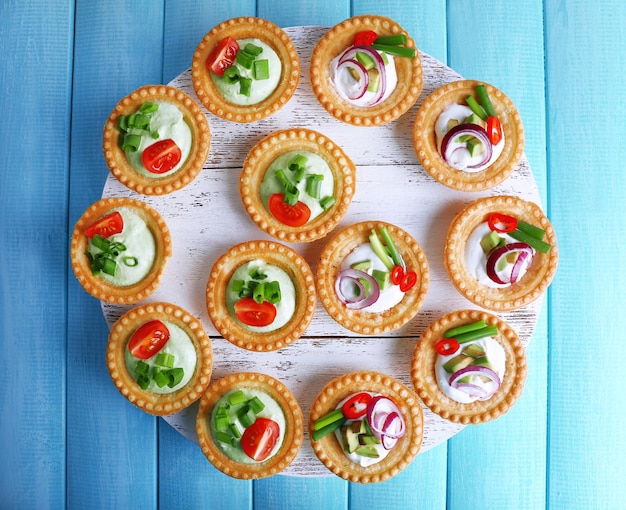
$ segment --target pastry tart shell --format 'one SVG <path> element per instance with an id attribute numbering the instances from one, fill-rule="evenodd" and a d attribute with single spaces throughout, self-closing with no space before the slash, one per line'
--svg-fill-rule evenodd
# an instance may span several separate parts
<path id="1" fill-rule="evenodd" d="M 281 241 L 290 242 L 309 242 L 326 236 L 341 220 L 347 211 L 355 192 L 356 184 L 356 167 L 343 150 L 325 135 L 309 129 L 290 129 L 275 132 L 258 142 L 250 151 L 244 163 L 239 183 L 240 195 L 247 213 L 260 229 Z M 276 158 L 285 153 L 298 150 L 307 151 L 318 155 L 328 164 L 334 179 L 334 191 L 335 203 L 326 211 L 301 227 L 288 226 L 277 220 L 264 205 L 260 194 L 261 184 L 267 170 Z"/>
<path id="2" fill-rule="evenodd" d="M 213 362 L 211 342 L 199 320 L 183 309 L 170 303 L 157 302 L 139 306 L 127 312 L 118 319 L 110 331 L 106 352 L 106 362 L 109 373 L 116 387 L 122 395 L 137 407 L 150 414 L 158 416 L 167 416 L 185 409 L 201 397 L 210 381 Z M 181 388 L 171 393 L 159 394 L 142 389 L 128 371 L 125 360 L 127 345 L 134 332 L 142 325 L 153 320 L 167 321 L 181 328 L 190 338 L 195 348 L 197 359 L 195 370 L 190 381 Z"/>
<path id="3" fill-rule="evenodd" d="M 172 193 L 186 186 L 194 180 L 203 167 L 209 154 L 211 134 L 207 119 L 199 105 L 188 95 L 179 89 L 164 85 L 148 85 L 139 88 L 120 100 L 105 123 L 103 138 L 103 150 L 106 163 L 111 173 L 125 186 L 143 195 L 160 195 Z M 145 101 L 161 101 L 171 103 L 183 113 L 183 119 L 191 130 L 193 142 L 186 161 L 176 172 L 163 176 L 156 175 L 145 176 L 136 171 L 129 163 L 124 152 L 120 147 L 120 137 L 122 133 L 118 130 L 117 125 L 120 115 L 129 115 L 136 112 Z"/>
<path id="4" fill-rule="evenodd" d="M 389 18 L 375 15 L 365 15 L 350 18 L 331 28 L 316 44 L 312 53 L 310 67 L 310 78 L 313 92 L 323 107 L 335 118 L 345 123 L 357 126 L 376 126 L 388 124 L 404 114 L 417 100 L 422 90 L 423 82 L 421 61 L 417 50 L 414 58 L 394 57 L 398 81 L 397 86 L 386 99 L 372 106 L 364 107 L 352 105 L 339 95 L 331 81 L 330 76 L 331 61 L 353 45 L 356 33 L 372 29 L 379 36 L 402 34 L 407 35 L 406 47 L 415 47 L 414 41 L 399 24 Z"/>
<path id="5" fill-rule="evenodd" d="M 304 418 L 300 407 L 295 397 L 285 385 L 271 376 L 252 372 L 243 372 L 229 375 L 210 384 L 206 391 L 200 400 L 196 423 L 196 429 L 201 449 L 211 464 L 226 475 L 239 479 L 257 479 L 271 476 L 280 473 L 290 465 L 297 455 L 303 443 L 304 427 Z M 218 401 L 227 393 L 237 389 L 255 389 L 265 393 L 275 400 L 281 408 L 285 417 L 285 427 L 283 443 L 276 454 L 264 461 L 250 464 L 237 462 L 226 456 L 213 439 L 210 428 L 210 422 L 212 410 Z"/>
<path id="6" fill-rule="evenodd" d="M 406 425 L 406 433 L 380 462 L 364 467 L 348 459 L 334 433 L 329 434 L 316 441 L 311 440 L 313 451 L 321 462 L 334 474 L 348 481 L 363 483 L 375 483 L 385 481 L 396 475 L 408 466 L 418 454 L 422 445 L 424 429 L 423 411 L 418 398 L 414 391 L 392 377 L 374 371 L 358 371 L 343 375 L 326 384 L 312 404 L 309 419 L 309 437 L 312 438 L 315 421 L 335 409 L 348 396 L 364 391 L 385 395 L 395 403 L 402 414 Z"/>
<path id="7" fill-rule="evenodd" d="M 487 312 L 476 310 L 462 310 L 446 314 L 431 324 L 421 335 L 414 349 L 411 362 L 411 380 L 420 398 L 431 411 L 445 419 L 459 424 L 479 424 L 495 419 L 504 414 L 513 406 L 522 393 L 527 373 L 527 364 L 524 348 L 516 332 L 506 322 Z M 498 335 L 494 338 L 504 349 L 506 358 L 504 375 L 500 387 L 493 396 L 486 400 L 469 403 L 460 403 L 448 397 L 439 387 L 435 373 L 435 366 L 438 355 L 435 349 L 436 343 L 443 338 L 443 334 L 449 329 L 475 322 L 483 319 L 488 325 L 497 325 Z"/>
<path id="8" fill-rule="evenodd" d="M 448 230 L 444 252 L 444 266 L 455 288 L 468 300 L 484 309 L 500 312 L 504 312 L 522 308 L 539 298 L 547 289 L 555 275 L 559 258 L 556 235 L 552 225 L 537 204 L 512 196 L 494 196 L 478 199 L 469 205 L 454 218 Z M 544 240 L 552 246 L 547 254 L 537 251 L 525 275 L 518 281 L 508 287 L 492 288 L 482 284 L 468 271 L 465 261 L 466 242 L 476 227 L 487 220 L 493 211 L 513 216 L 525 222 L 542 228 L 546 233 Z"/>
<path id="9" fill-rule="evenodd" d="M 524 130 L 520 115 L 512 102 L 504 93 L 493 86 L 480 81 L 468 80 L 460 80 L 443 85 L 431 93 L 420 106 L 414 122 L 412 136 L 414 148 L 422 167 L 435 179 L 446 186 L 456 190 L 472 192 L 489 189 L 504 181 L 516 168 L 522 157 L 524 148 Z M 505 139 L 502 153 L 491 165 L 481 171 L 469 172 L 455 169 L 446 163 L 438 151 L 435 130 L 436 121 L 445 108 L 452 104 L 464 104 L 467 97 L 475 94 L 475 87 L 480 84 L 484 84 L 501 123 Z"/>
<path id="10" fill-rule="evenodd" d="M 289 36 L 278 26 L 264 19 L 253 17 L 240 17 L 227 20 L 216 26 L 203 37 L 193 54 L 191 69 L 192 84 L 198 98 L 208 111 L 218 117 L 228 121 L 247 123 L 257 121 L 275 114 L 291 99 L 297 87 L 300 77 L 300 60 L 294 45 Z M 226 100 L 214 84 L 206 65 L 207 59 L 219 42 L 229 35 L 237 40 L 249 38 L 256 38 L 271 46 L 281 60 L 282 66 L 282 76 L 276 88 L 269 97 L 256 104 L 250 105 L 237 105 Z"/>
<path id="11" fill-rule="evenodd" d="M 313 274 L 305 259 L 292 249 L 276 242 L 259 240 L 246 242 L 234 246 L 218 258 L 212 268 L 206 288 L 206 303 L 209 316 L 216 329 L 227 340 L 238 347 L 253 351 L 273 351 L 286 347 L 302 336 L 311 322 L 316 306 L 316 294 Z M 226 302 L 227 287 L 234 272 L 242 265 L 254 259 L 260 259 L 269 264 L 275 265 L 285 271 L 294 284 L 296 305 L 293 315 L 288 323 L 276 330 L 268 332 L 253 332 L 243 327 L 229 312 Z"/>
<path id="12" fill-rule="evenodd" d="M 323 250 L 318 263 L 316 275 L 316 284 L 320 300 L 329 315 L 337 322 L 345 328 L 356 333 L 367 335 L 378 335 L 399 329 L 417 314 L 426 296 L 429 285 L 429 268 L 425 254 L 420 246 L 411 235 L 394 225 L 380 221 L 365 221 L 347 227 L 334 235 Z M 337 295 L 335 289 L 335 282 L 341 270 L 342 261 L 356 248 L 369 241 L 369 236 L 372 230 L 377 230 L 385 226 L 395 242 L 406 264 L 407 269 L 417 272 L 417 283 L 407 292 L 399 303 L 384 312 L 374 313 L 347 308 Z"/>
<path id="13" fill-rule="evenodd" d="M 76 277 L 84 289 L 92 296 L 102 301 L 118 304 L 129 304 L 141 301 L 150 296 L 159 286 L 166 262 L 172 255 L 172 243 L 169 230 L 164 220 L 157 211 L 143 202 L 132 198 L 104 198 L 91 205 L 78 220 L 73 230 L 70 249 L 71 264 Z M 86 254 L 88 246 L 88 239 L 84 232 L 87 227 L 114 210 L 127 207 L 143 219 L 154 237 L 156 249 L 155 256 L 151 270 L 141 281 L 129 286 L 116 286 L 93 274 L 90 266 L 90 262 Z"/>

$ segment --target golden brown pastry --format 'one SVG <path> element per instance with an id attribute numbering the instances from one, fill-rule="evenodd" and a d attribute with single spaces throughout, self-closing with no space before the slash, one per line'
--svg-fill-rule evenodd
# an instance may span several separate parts
<path id="1" fill-rule="evenodd" d="M 401 116 L 417 101 L 422 89 L 422 70 L 420 58 L 413 41 L 399 24 L 387 17 L 372 15 L 350 17 L 332 28 L 318 41 L 312 52 L 310 70 L 310 78 L 314 94 L 325 109 L 339 121 L 358 126 L 374 126 L 387 124 Z M 381 43 L 380 39 L 374 42 L 377 37 L 383 37 L 394 36 L 404 39 L 401 43 L 389 45 L 393 47 L 383 51 L 376 51 L 375 45 Z M 412 57 L 393 55 L 396 51 L 412 53 Z M 375 33 L 371 38 L 364 36 L 365 31 Z M 343 53 L 353 46 L 359 46 L 347 54 Z"/>
<path id="2" fill-rule="evenodd" d="M 239 479 L 255 479 L 267 477 L 281 472 L 289 466 L 300 450 L 303 440 L 304 421 L 301 409 L 295 397 L 285 385 L 270 376 L 258 373 L 235 373 L 213 382 L 201 398 L 196 424 L 199 442 L 204 455 L 216 468 L 229 476 Z"/>
<path id="3" fill-rule="evenodd" d="M 444 265 L 453 284 L 460 293 L 473 303 L 483 308 L 495 311 L 510 311 L 526 306 L 541 296 L 549 286 L 556 272 L 558 261 L 558 251 L 556 235 L 551 224 L 537 204 L 512 196 L 495 196 L 477 199 L 456 215 L 449 228 L 444 251 Z M 494 231 L 489 224 L 490 219 L 495 222 Z M 512 232 L 504 232 L 512 227 Z"/>
<path id="4" fill-rule="evenodd" d="M 77 221 L 72 234 L 70 252 L 72 268 L 78 280 L 85 290 L 94 297 L 103 301 L 119 304 L 135 303 L 145 299 L 153 293 L 159 285 L 165 265 L 172 253 L 172 243 L 168 227 L 159 213 L 142 201 L 129 198 L 104 198 L 92 204 Z"/>
<path id="5" fill-rule="evenodd" d="M 223 337 L 238 347 L 255 351 L 271 351 L 286 347 L 302 336 L 312 319 L 316 305 L 316 296 L 313 275 L 306 261 L 296 252 L 287 246 L 271 241 L 249 241 L 234 246 L 218 258 L 211 271 L 206 290 L 206 304 L 211 321 Z"/>
<path id="6" fill-rule="evenodd" d="M 252 17 L 239 17 L 222 22 L 207 33 L 197 47 L 193 56 L 191 70 L 193 87 L 200 101 L 211 113 L 225 120 L 243 123 L 257 121 L 274 114 L 288 102 L 297 88 L 300 76 L 299 56 L 289 36 L 279 27 L 264 19 Z"/>
<path id="7" fill-rule="evenodd" d="M 277 131 L 258 142 L 250 151 L 244 163 L 240 179 L 240 194 L 247 213 L 262 230 L 282 241 L 293 242 L 309 242 L 325 236 L 333 229 L 346 213 L 353 197 L 356 185 L 356 169 L 353 163 L 340 147 L 324 135 L 312 130 L 302 128 Z M 293 204 L 284 202 L 289 191 L 294 198 Z M 292 191 L 292 186 L 296 188 L 295 195 Z"/>
<path id="8" fill-rule="evenodd" d="M 319 460 L 331 471 L 339 477 L 353 482 L 366 483 L 382 482 L 396 475 L 410 464 L 419 452 L 423 438 L 423 412 L 417 395 L 402 383 L 387 375 L 370 371 L 358 371 L 346 374 L 328 383 L 312 403 L 309 419 L 309 431 L 312 447 Z"/>
<path id="9" fill-rule="evenodd" d="M 460 424 L 478 424 L 497 418 L 507 412 L 521 395 L 527 374 L 527 366 L 524 348 L 515 331 L 504 321 L 486 312 L 474 310 L 463 310 L 446 314 L 430 325 L 416 343 L 411 364 L 411 379 L 419 396 L 427 407 L 443 418 Z M 455 328 L 472 329 L 468 332 L 455 332 Z"/>
<path id="10" fill-rule="evenodd" d="M 105 161 L 111 172 L 122 184 L 139 193 L 146 195 L 162 195 L 181 189 L 195 179 L 205 163 L 209 153 L 211 136 L 208 122 L 199 105 L 187 94 L 176 88 L 164 85 L 149 85 L 141 87 L 119 101 L 107 120 L 104 128 L 103 145 Z"/>
<path id="11" fill-rule="evenodd" d="M 149 414 L 162 416 L 172 414 L 184 409 L 200 398 L 210 381 L 213 361 L 211 343 L 199 320 L 180 307 L 169 303 L 158 302 L 143 305 L 130 310 L 117 320 L 110 331 L 106 355 L 107 368 L 116 387 L 129 401 Z"/>
<path id="12" fill-rule="evenodd" d="M 523 154 L 524 144 L 524 130 L 520 115 L 511 100 L 502 92 L 493 86 L 480 81 L 468 80 L 459 80 L 447 84 L 437 89 L 426 98 L 418 110 L 412 134 L 415 151 L 422 166 L 434 179 L 451 188 L 463 191 L 478 191 L 492 188 L 506 179 L 516 168 Z M 489 116 L 484 112 L 484 119 L 476 118 L 466 102 L 468 96 L 476 97 L 476 88 L 483 84 L 496 114 L 497 120 L 489 120 Z M 447 159 L 443 158 L 440 146 L 447 148 Z M 469 124 L 473 130 L 469 136 L 463 130 Z M 470 140 L 462 143 L 455 141 L 464 140 L 463 136 Z M 487 137 L 489 141 L 482 140 L 478 137 Z M 446 140 L 447 131 L 451 134 Z"/>
<path id="13" fill-rule="evenodd" d="M 425 298 L 429 284 L 429 273 L 427 259 L 419 244 L 405 231 L 394 225 L 380 221 L 366 221 L 349 226 L 334 235 L 323 250 L 317 266 L 316 281 L 320 301 L 329 315 L 345 328 L 360 334 L 374 335 L 397 330 L 417 314 Z M 383 235 L 385 231 L 390 235 L 402 260 L 401 265 L 388 255 L 383 262 L 374 249 L 375 242 L 385 243 Z M 361 290 L 359 282 L 365 287 Z"/>

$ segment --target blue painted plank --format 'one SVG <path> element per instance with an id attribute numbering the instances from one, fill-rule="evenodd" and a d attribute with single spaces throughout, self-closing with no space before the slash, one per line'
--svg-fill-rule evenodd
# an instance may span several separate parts
<path id="1" fill-rule="evenodd" d="M 545 14 L 546 40 L 547 100 L 550 124 L 548 140 L 549 186 L 551 216 L 559 235 L 560 267 L 551 292 L 550 360 L 549 443 L 548 487 L 550 508 L 623 508 L 626 495 L 624 459 L 626 455 L 626 395 L 623 390 L 623 374 L 620 357 L 624 344 L 624 321 L 626 273 L 623 269 L 626 247 L 618 238 L 624 232 L 623 205 L 626 201 L 622 149 L 626 128 L 622 120 L 626 114 L 626 104 L 623 99 L 624 69 L 626 65 L 626 35 L 623 29 L 626 7 L 624 2 L 593 2 L 557 1 L 547 3 Z"/>
<path id="2" fill-rule="evenodd" d="M 85 293 L 70 271 L 69 280 L 67 396 L 68 441 L 67 454 L 67 502 L 71 508 L 134 508 L 139 501 L 146 507 L 155 507 L 157 499 L 156 438 L 156 419 L 137 409 L 121 396 L 110 380 L 104 360 L 108 332 L 99 302 Z M 101 2 L 79 0 L 76 5 L 76 33 L 72 123 L 70 199 L 70 228 L 90 203 L 100 198 L 108 172 L 102 153 L 102 130 L 106 119 L 119 99 L 141 85 L 160 82 L 162 72 L 163 4 L 149 0 L 130 2 L 121 1 Z"/>
<path id="3" fill-rule="evenodd" d="M 57 2 L 55 6 L 45 1 L 30 2 L 1 2 L 0 7 L 0 52 L 2 59 L 0 66 L 0 109 L 3 119 L 0 125 L 0 134 L 3 144 L 0 178 L 0 247 L 0 335 L 4 376 L 0 391 L 0 491 L 3 508 L 61 508 L 65 499 L 65 344 L 67 229 L 68 148 L 70 117 L 70 85 L 73 26 L 73 2 Z"/>

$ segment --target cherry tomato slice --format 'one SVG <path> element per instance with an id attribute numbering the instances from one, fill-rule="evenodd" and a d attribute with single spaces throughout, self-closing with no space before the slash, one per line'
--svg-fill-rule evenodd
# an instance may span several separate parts
<path id="1" fill-rule="evenodd" d="M 404 276 L 404 269 L 403 267 L 399 265 L 395 265 L 392 269 L 390 277 L 391 282 L 395 285 L 399 285 L 401 282 Z"/>
<path id="2" fill-rule="evenodd" d="M 493 116 L 489 116 L 487 120 L 487 128 L 486 130 L 489 138 L 492 145 L 497 145 L 502 138 L 502 127 L 498 117 Z"/>
<path id="3" fill-rule="evenodd" d="M 377 33 L 371 30 L 367 30 L 358 33 L 355 35 L 354 44 L 356 46 L 362 46 L 360 45 L 368 46 L 374 43 L 377 37 Z"/>
<path id="4" fill-rule="evenodd" d="M 417 282 L 417 274 L 413 271 L 409 271 L 404 274 L 401 281 L 399 285 L 401 291 L 406 292 L 412 288 Z"/>
<path id="5" fill-rule="evenodd" d="M 148 359 L 156 354 L 162 349 L 169 339 L 170 335 L 169 330 L 165 324 L 159 320 L 153 320 L 145 323 L 136 330 L 130 339 L 128 344 L 128 348 L 132 355 L 137 358 L 143 360 Z"/>
<path id="6" fill-rule="evenodd" d="M 491 214 L 488 219 L 489 228 L 493 231 L 500 233 L 509 233 L 515 231 L 518 225 L 518 221 L 515 217 L 496 212 Z"/>
<path id="7" fill-rule="evenodd" d="M 437 342 L 435 346 L 437 353 L 444 356 L 454 354 L 459 348 L 459 342 L 453 338 L 448 339 L 443 339 Z"/>
<path id="8" fill-rule="evenodd" d="M 163 139 L 147 147 L 142 154 L 142 162 L 144 166 L 149 172 L 157 174 L 165 173 L 173 169 L 180 161 L 182 157 L 182 151 L 172 139 Z"/>
<path id="9" fill-rule="evenodd" d="M 297 227 L 305 225 L 310 218 L 311 212 L 308 206 L 304 203 L 299 201 L 296 205 L 291 205 L 284 202 L 284 195 L 279 193 L 270 195 L 268 206 L 271 213 L 278 221 L 288 226 Z"/>
<path id="10" fill-rule="evenodd" d="M 124 224 L 122 216 L 118 211 L 116 211 L 98 220 L 85 229 L 84 233 L 87 237 L 92 238 L 97 235 L 107 238 L 115 234 L 121 233 L 123 230 Z"/>
<path id="11" fill-rule="evenodd" d="M 240 48 L 236 40 L 232 36 L 228 36 L 221 40 L 209 55 L 206 62 L 207 68 L 222 77 L 224 73 L 224 69 L 231 66 L 235 60 L 236 55 Z"/>
<path id="12" fill-rule="evenodd" d="M 342 408 L 342 412 L 344 416 L 348 419 L 357 419 L 365 415 L 367 410 L 367 406 L 370 401 L 373 397 L 368 393 L 362 392 L 353 396 L 347 401 L 343 404 Z"/>
<path id="13" fill-rule="evenodd" d="M 275 306 L 267 301 L 260 304 L 256 302 L 253 298 L 247 297 L 249 298 L 243 298 L 236 302 L 234 306 L 237 319 L 248 326 L 259 327 L 268 326 L 274 321 L 277 312 Z"/>
<path id="14" fill-rule="evenodd" d="M 258 416 L 255 422 L 243 432 L 241 439 L 241 445 L 244 452 L 249 458 L 259 462 L 265 460 L 270 454 L 274 448 L 280 435 L 280 428 L 277 422 L 270 419 Z"/>

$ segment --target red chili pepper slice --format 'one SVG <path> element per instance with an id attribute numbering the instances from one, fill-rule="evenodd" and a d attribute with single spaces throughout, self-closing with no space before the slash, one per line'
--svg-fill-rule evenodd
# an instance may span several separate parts
<path id="1" fill-rule="evenodd" d="M 487 127 L 486 131 L 492 145 L 497 145 L 502 138 L 502 127 L 498 117 L 494 116 L 489 116 L 487 120 Z"/>
<path id="2" fill-rule="evenodd" d="M 368 404 L 372 398 L 370 394 L 365 392 L 361 392 L 353 396 L 347 401 L 343 404 L 342 408 L 342 412 L 344 416 L 348 419 L 358 419 L 366 414 Z"/>
<path id="3" fill-rule="evenodd" d="M 390 277 L 391 282 L 395 285 L 399 285 L 401 282 L 404 276 L 404 269 L 403 267 L 399 265 L 395 265 L 392 269 Z"/>
<path id="4" fill-rule="evenodd" d="M 496 212 L 491 214 L 488 219 L 489 228 L 493 231 L 500 233 L 509 233 L 515 231 L 518 225 L 518 221 L 515 217 Z"/>
<path id="5" fill-rule="evenodd" d="M 459 348 L 459 342 L 453 338 L 448 339 L 443 339 L 437 342 L 435 346 L 437 353 L 444 356 L 454 354 Z"/>
<path id="6" fill-rule="evenodd" d="M 370 30 L 360 32 L 355 35 L 354 46 L 360 46 L 362 45 L 367 46 L 373 44 L 377 37 L 376 32 Z"/>
<path id="7" fill-rule="evenodd" d="M 405 273 L 399 285 L 402 292 L 406 292 L 415 286 L 417 282 L 417 275 L 415 271 L 410 271 Z"/>

